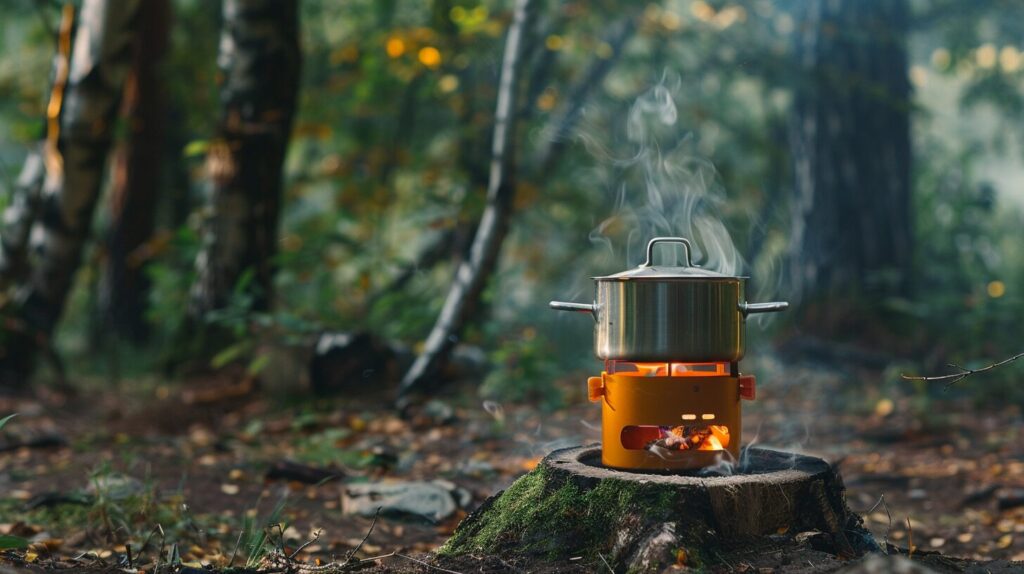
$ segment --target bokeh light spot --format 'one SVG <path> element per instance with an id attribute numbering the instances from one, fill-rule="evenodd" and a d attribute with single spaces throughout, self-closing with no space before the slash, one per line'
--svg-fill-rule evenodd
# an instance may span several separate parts
<path id="1" fill-rule="evenodd" d="M 389 57 L 394 59 L 403 55 L 406 49 L 404 41 L 396 37 L 390 37 L 386 43 L 386 51 Z"/>
<path id="2" fill-rule="evenodd" d="M 430 68 L 437 68 L 442 63 L 442 57 L 440 51 L 436 48 L 432 46 L 427 46 L 420 49 L 418 53 L 418 60 L 424 65 Z"/>

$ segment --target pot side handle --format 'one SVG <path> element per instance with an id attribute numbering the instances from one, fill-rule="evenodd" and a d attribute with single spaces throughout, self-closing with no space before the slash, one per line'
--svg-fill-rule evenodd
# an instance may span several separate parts
<path id="1" fill-rule="evenodd" d="M 551 301 L 548 306 L 552 309 L 562 311 L 568 311 L 590 313 L 596 322 L 597 319 L 596 306 L 595 304 L 589 304 L 569 302 Z"/>
<path id="2" fill-rule="evenodd" d="M 786 309 L 790 306 L 788 302 L 768 302 L 764 303 L 739 303 L 739 311 L 745 315 L 759 313 L 778 312 Z"/>

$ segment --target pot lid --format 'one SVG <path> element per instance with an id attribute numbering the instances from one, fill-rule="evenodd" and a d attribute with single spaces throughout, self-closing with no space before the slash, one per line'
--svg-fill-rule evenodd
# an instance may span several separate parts
<path id="1" fill-rule="evenodd" d="M 601 280 L 659 280 L 663 279 L 684 280 L 688 279 L 697 280 L 729 280 L 742 279 L 742 276 L 729 275 L 715 271 L 694 266 L 691 261 L 691 244 L 687 239 L 679 237 L 657 237 L 650 240 L 646 249 L 646 261 L 636 268 L 623 271 L 612 275 L 596 277 L 592 279 Z M 686 266 L 656 266 L 652 264 L 654 246 L 659 243 L 677 243 L 684 246 Z"/>

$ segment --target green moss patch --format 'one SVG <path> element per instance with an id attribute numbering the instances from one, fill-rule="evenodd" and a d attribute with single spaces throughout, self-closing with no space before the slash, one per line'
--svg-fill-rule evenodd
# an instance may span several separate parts
<path id="1" fill-rule="evenodd" d="M 513 551 L 517 553 L 551 558 L 575 556 L 595 556 L 597 552 L 608 552 L 613 545 L 615 533 L 625 526 L 641 527 L 645 524 L 679 517 L 675 510 L 678 495 L 672 491 L 640 483 L 606 479 L 587 489 L 582 489 L 571 481 L 560 481 L 542 466 L 521 478 L 496 498 L 490 500 L 474 514 L 468 517 L 439 552 L 447 556 L 477 552 L 490 553 Z"/>

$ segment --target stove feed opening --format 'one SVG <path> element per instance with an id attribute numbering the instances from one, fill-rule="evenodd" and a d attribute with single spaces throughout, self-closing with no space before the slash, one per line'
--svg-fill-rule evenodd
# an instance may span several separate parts
<path id="1" fill-rule="evenodd" d="M 732 438 L 728 426 L 708 423 L 694 423 L 675 426 L 657 425 L 629 425 L 623 428 L 620 434 L 620 440 L 622 447 L 628 450 L 646 450 L 661 456 L 667 456 L 685 453 L 689 451 L 721 451 L 727 449 Z M 713 414 L 704 414 L 705 420 L 714 418 Z"/>

